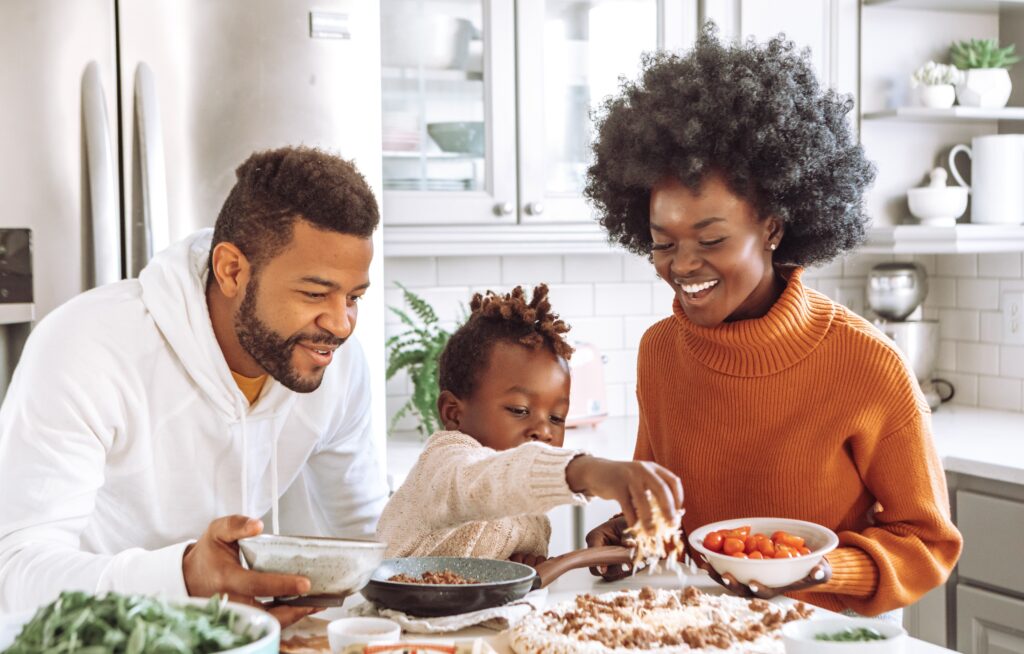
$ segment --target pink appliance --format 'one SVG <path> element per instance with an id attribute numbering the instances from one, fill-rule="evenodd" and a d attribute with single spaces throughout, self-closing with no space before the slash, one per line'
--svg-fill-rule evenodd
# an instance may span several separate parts
<path id="1" fill-rule="evenodd" d="M 604 368 L 605 358 L 595 346 L 582 342 L 572 342 L 575 352 L 570 360 L 571 386 L 569 411 L 565 425 L 570 428 L 584 425 L 595 426 L 608 416 L 607 395 L 605 383 Z"/>

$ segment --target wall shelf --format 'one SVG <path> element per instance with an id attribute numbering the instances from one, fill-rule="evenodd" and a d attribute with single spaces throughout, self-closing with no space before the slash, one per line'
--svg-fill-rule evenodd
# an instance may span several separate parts
<path id="1" fill-rule="evenodd" d="M 1024 120 L 1024 107 L 1007 107 L 996 109 L 984 109 L 972 107 L 955 106 L 947 109 L 938 109 L 922 107 L 902 107 L 895 109 L 871 112 L 867 112 L 861 117 L 866 120 L 905 119 L 920 121 L 981 121 L 1004 120 Z"/>
<path id="2" fill-rule="evenodd" d="M 33 321 L 35 317 L 35 307 L 34 303 L 29 302 L 27 303 L 0 303 L 0 325 L 20 323 Z"/>
<path id="3" fill-rule="evenodd" d="M 867 242 L 857 252 L 875 254 L 946 254 L 1024 251 L 1024 225 L 978 225 L 965 224 L 952 227 L 935 227 L 916 225 L 902 225 L 870 228 Z"/>

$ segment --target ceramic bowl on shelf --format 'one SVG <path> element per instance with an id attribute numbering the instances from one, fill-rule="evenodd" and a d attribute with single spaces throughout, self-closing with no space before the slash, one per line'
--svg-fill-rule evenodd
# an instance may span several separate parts
<path id="1" fill-rule="evenodd" d="M 931 171 L 929 186 L 908 189 L 907 196 L 910 213 L 923 225 L 950 227 L 955 226 L 957 219 L 966 211 L 968 196 L 968 189 L 963 186 L 946 186 L 947 174 L 944 168 L 938 167 Z"/>
<path id="2" fill-rule="evenodd" d="M 430 136 L 444 152 L 471 154 L 478 156 L 484 156 L 485 136 L 485 127 L 483 121 L 460 121 L 458 122 L 433 122 L 426 125 L 427 131 Z"/>

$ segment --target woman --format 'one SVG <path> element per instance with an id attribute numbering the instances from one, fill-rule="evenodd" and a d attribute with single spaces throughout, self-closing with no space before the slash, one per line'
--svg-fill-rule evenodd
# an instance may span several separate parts
<path id="1" fill-rule="evenodd" d="M 908 605 L 945 580 L 960 554 L 961 537 L 951 522 L 944 476 L 931 442 L 929 409 L 910 369 L 893 345 L 870 323 L 800 283 L 802 266 L 827 262 L 863 241 L 866 220 L 861 196 L 875 174 L 845 123 L 853 101 L 820 88 L 807 56 L 779 37 L 766 44 L 722 45 L 709 26 L 686 57 L 663 53 L 647 57 L 640 80 L 623 84 L 621 95 L 605 101 L 586 190 L 611 237 L 633 252 L 649 255 L 659 276 L 676 291 L 673 315 L 651 327 L 640 342 L 637 388 L 641 419 L 634 459 L 654 461 L 677 473 L 686 487 L 687 509 L 683 522 L 687 532 L 712 521 L 749 516 L 774 516 L 810 520 L 837 531 L 841 544 L 810 577 L 787 588 L 744 587 L 731 578 L 718 580 L 735 592 L 768 597 L 782 592 L 829 609 L 875 615 Z M 618 516 L 587 535 L 590 546 L 621 542 L 625 523 Z"/>

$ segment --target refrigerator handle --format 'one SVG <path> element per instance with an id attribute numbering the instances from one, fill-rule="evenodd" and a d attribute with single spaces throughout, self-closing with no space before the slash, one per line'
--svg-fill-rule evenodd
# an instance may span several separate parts
<path id="1" fill-rule="evenodd" d="M 168 246 L 170 238 L 165 169 L 164 148 L 162 136 L 160 114 L 153 72 L 145 62 L 139 62 L 135 75 L 135 112 L 139 170 L 138 177 L 141 189 L 141 213 L 133 222 L 131 269 L 131 276 L 136 277 L 152 256 Z"/>
<path id="2" fill-rule="evenodd" d="M 91 232 L 91 278 L 87 282 L 91 288 L 120 280 L 121 271 L 119 199 L 117 195 L 116 168 L 113 156 L 104 90 L 99 73 L 99 67 L 96 61 L 91 61 L 86 67 L 82 82 L 82 99 L 89 200 L 87 223 Z"/>

